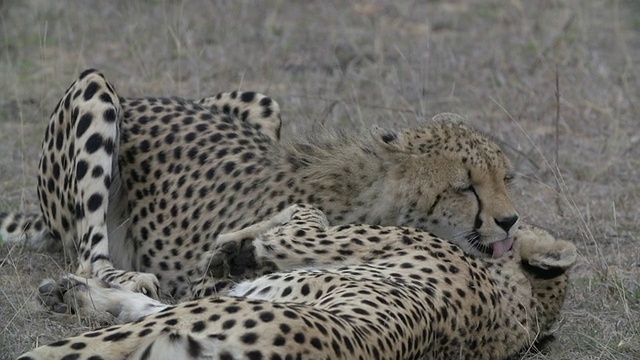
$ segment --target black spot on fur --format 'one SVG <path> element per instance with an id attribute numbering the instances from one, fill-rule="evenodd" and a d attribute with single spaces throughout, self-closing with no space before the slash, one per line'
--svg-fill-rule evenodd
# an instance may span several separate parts
<path id="1" fill-rule="evenodd" d="M 127 337 L 131 335 L 132 331 L 127 331 L 125 332 L 117 332 L 109 335 L 104 338 L 103 339 L 104 342 L 117 342 L 127 338 Z"/>
<path id="2" fill-rule="evenodd" d="M 89 212 L 90 211 L 95 211 L 102 206 L 103 200 L 103 196 L 99 194 L 95 194 L 91 195 L 89 199 L 87 204 Z"/>
<path id="3" fill-rule="evenodd" d="M 93 115 L 88 112 L 82 115 L 77 123 L 76 130 L 76 137 L 81 137 L 91 125 L 93 120 Z"/>
<path id="4" fill-rule="evenodd" d="M 194 323 L 193 322 L 192 329 L 190 329 L 194 332 L 199 332 L 203 331 L 206 327 L 206 325 L 204 321 L 198 321 Z"/>
<path id="5" fill-rule="evenodd" d="M 188 337 L 187 335 L 187 350 L 189 354 L 192 358 L 200 358 L 202 351 L 202 346 L 198 341 L 194 339 L 189 335 Z"/>
<path id="6" fill-rule="evenodd" d="M 93 154 L 94 153 L 103 146 L 104 139 L 103 138 L 100 134 L 92 134 L 85 144 L 85 149 L 89 154 Z"/>
<path id="7" fill-rule="evenodd" d="M 50 344 L 47 346 L 54 347 L 61 347 L 69 343 L 71 341 L 67 339 L 63 340 L 61 340 Z"/>
<path id="8" fill-rule="evenodd" d="M 95 82 L 91 82 L 85 89 L 84 96 L 83 96 L 85 101 L 87 101 L 93 98 L 93 97 L 99 89 L 101 87 Z"/>
<path id="9" fill-rule="evenodd" d="M 382 136 L 381 139 L 383 142 L 388 144 L 389 143 L 397 139 L 397 135 L 394 133 L 387 133 Z"/>
<path id="10" fill-rule="evenodd" d="M 84 79 L 86 76 L 92 73 L 96 73 L 98 72 L 97 70 L 92 68 L 93 69 L 88 69 L 84 71 L 80 74 L 79 79 L 80 80 Z"/>
<path id="11" fill-rule="evenodd" d="M 247 345 L 251 345 L 255 343 L 257 341 L 258 337 L 257 333 L 249 332 L 241 336 L 241 338 L 240 338 L 243 343 Z"/>
<path id="12" fill-rule="evenodd" d="M 78 353 L 74 353 L 72 354 L 68 354 L 62 357 L 61 360 L 76 360 L 80 358 L 80 354 Z"/>
<path id="13" fill-rule="evenodd" d="M 248 103 L 252 102 L 254 100 L 256 93 L 254 92 L 243 92 L 240 98 L 242 102 Z"/>

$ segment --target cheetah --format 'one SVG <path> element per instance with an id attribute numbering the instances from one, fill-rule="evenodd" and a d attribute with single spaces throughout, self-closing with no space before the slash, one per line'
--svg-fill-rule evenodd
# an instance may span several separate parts
<path id="1" fill-rule="evenodd" d="M 464 253 L 460 247 L 420 229 L 377 225 L 342 225 L 330 227 L 324 214 L 316 208 L 305 205 L 294 205 L 285 211 L 289 221 L 282 219 L 220 236 L 217 247 L 210 252 L 211 257 L 224 248 L 240 249 L 250 243 L 255 261 L 273 263 L 278 269 L 273 273 L 235 284 L 218 295 L 170 305 L 104 282 L 66 278 L 68 291 L 76 293 L 77 305 L 89 311 L 108 311 L 128 318 L 128 323 L 89 332 L 33 350 L 18 359 L 388 359 L 503 359 L 528 351 L 551 337 L 557 326 L 568 283 L 567 270 L 577 261 L 576 247 L 569 242 L 553 238 L 542 230 L 520 227 L 514 232 L 514 247 L 501 258 L 475 257 Z"/>
<path id="2" fill-rule="evenodd" d="M 467 123 L 460 115 L 442 113 L 414 128 L 395 130 L 373 126 L 367 136 L 327 133 L 308 139 L 280 139 L 280 106 L 270 98 L 251 92 L 231 92 L 197 101 L 177 98 L 150 98 L 132 99 L 120 97 L 101 72 L 88 69 L 71 85 L 54 110 L 45 133 L 37 183 L 40 215 L 0 214 L 0 236 L 9 241 L 24 239 L 31 245 L 60 244 L 78 259 L 77 276 L 102 280 L 154 298 L 183 299 L 209 290 L 201 286 L 204 274 L 198 269 L 204 255 L 214 248 L 219 234 L 236 231 L 268 218 L 296 203 L 309 203 L 321 209 L 333 224 L 363 223 L 382 226 L 396 225 L 425 229 L 460 246 L 468 254 L 501 257 L 511 248 L 518 215 L 508 193 L 508 184 L 514 179 L 512 165 L 496 143 Z M 241 254 L 228 263 L 230 276 L 240 279 L 258 276 L 265 272 Z"/>

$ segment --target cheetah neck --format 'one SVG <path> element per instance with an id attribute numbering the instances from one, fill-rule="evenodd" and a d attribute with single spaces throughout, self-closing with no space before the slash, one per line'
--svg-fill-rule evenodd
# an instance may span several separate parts
<path id="1" fill-rule="evenodd" d="M 390 199 L 386 199 L 385 184 L 385 176 L 388 172 L 388 166 L 375 154 L 370 143 L 353 137 L 313 144 L 291 144 L 285 147 L 284 165 L 285 171 L 292 175 L 289 185 L 297 196 L 298 200 L 315 205 L 322 209 L 332 223 L 353 223 L 384 224 L 384 219 L 390 219 L 393 212 Z"/>

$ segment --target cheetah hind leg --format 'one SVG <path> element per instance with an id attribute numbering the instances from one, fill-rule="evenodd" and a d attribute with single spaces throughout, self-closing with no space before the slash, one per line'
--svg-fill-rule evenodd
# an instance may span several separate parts
<path id="1" fill-rule="evenodd" d="M 41 302 L 55 313 L 75 314 L 105 324 L 120 324 L 136 320 L 147 315 L 158 312 L 170 306 L 148 297 L 139 292 L 133 292 L 118 284 L 105 281 L 95 278 L 85 278 L 70 274 L 56 282 L 50 279 L 44 280 L 38 289 L 38 295 Z"/>
<path id="2" fill-rule="evenodd" d="M 123 253 L 110 253 L 110 249 L 117 248 L 117 240 L 109 231 L 108 218 L 117 204 L 118 192 L 120 182 L 117 165 L 120 139 L 120 124 L 122 109 L 117 91 L 99 71 L 91 69 L 83 72 L 68 89 L 51 116 L 45 136 L 38 175 L 38 196 L 44 222 L 53 237 L 70 249 L 76 249 L 79 262 L 76 275 L 89 278 L 95 278 L 119 284 L 129 290 L 141 292 L 153 298 L 158 298 L 159 283 L 155 275 L 147 273 L 129 272 L 115 267 L 113 261 L 121 265 Z"/>

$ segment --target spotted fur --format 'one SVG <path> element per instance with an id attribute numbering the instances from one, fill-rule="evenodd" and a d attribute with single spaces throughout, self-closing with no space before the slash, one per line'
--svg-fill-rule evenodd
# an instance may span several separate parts
<path id="1" fill-rule="evenodd" d="M 280 115 L 278 103 L 254 92 L 231 92 L 197 101 L 175 98 L 121 98 L 101 73 L 88 69 L 70 87 L 53 112 L 44 140 L 38 182 L 41 216 L 0 215 L 0 235 L 11 242 L 23 238 L 34 244 L 47 237 L 79 256 L 78 276 L 103 280 L 152 297 L 183 298 L 194 295 L 192 284 L 200 291 L 207 280 L 198 265 L 206 254 L 215 247 L 218 235 L 239 230 L 273 215 L 295 203 L 309 203 L 321 208 L 333 223 L 344 224 L 357 222 L 383 226 L 398 225 L 425 229 L 460 246 L 469 254 L 504 254 L 518 218 L 506 187 L 512 176 L 510 163 L 495 143 L 454 114 L 441 114 L 415 128 L 396 130 L 374 127 L 367 136 L 340 136 L 333 134 L 300 141 L 279 141 Z M 239 255 L 224 273 L 239 278 L 254 277 L 266 271 Z"/>
<path id="2" fill-rule="evenodd" d="M 216 296 L 169 305 L 123 289 L 115 289 L 104 283 L 67 279 L 67 291 L 76 294 L 76 311 L 97 313 L 108 311 L 130 322 L 90 332 L 36 349 L 19 359 L 384 359 L 502 359 L 533 349 L 537 342 L 548 338 L 556 327 L 564 300 L 568 278 L 566 272 L 576 261 L 576 247 L 564 240 L 557 240 L 540 230 L 521 228 L 515 233 L 515 248 L 500 258 L 476 258 L 466 254 L 456 245 L 414 228 L 367 225 L 346 225 L 330 227 L 324 215 L 315 208 L 301 205 L 290 208 L 270 222 L 255 225 L 249 230 L 220 236 L 219 248 L 211 252 L 214 257 L 220 249 L 251 243 L 256 261 L 273 263 L 277 272 L 234 285 Z"/>

